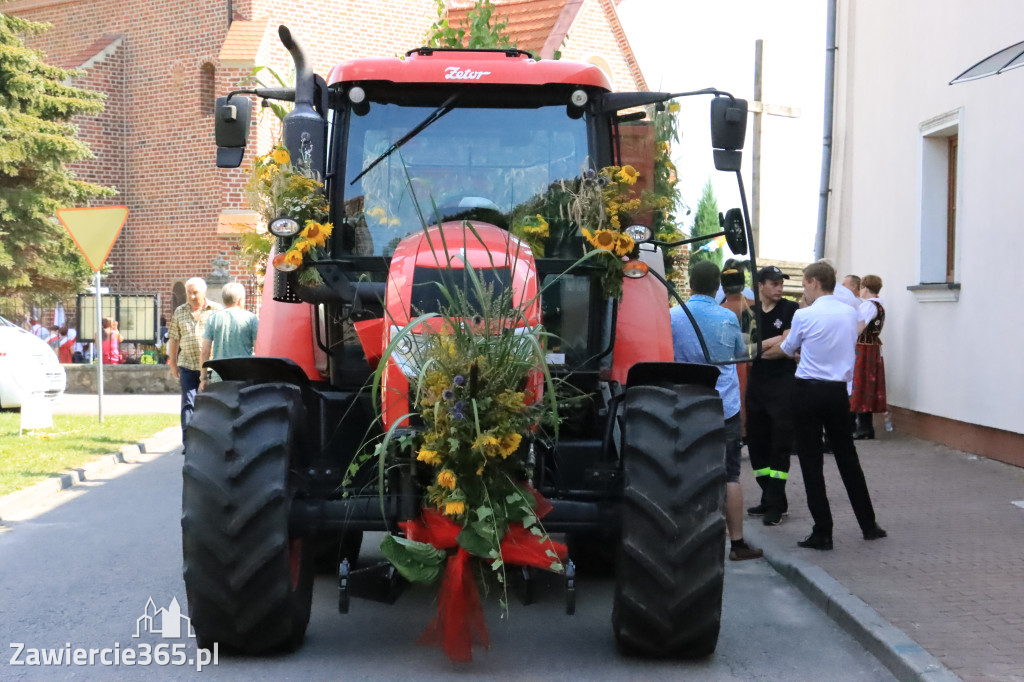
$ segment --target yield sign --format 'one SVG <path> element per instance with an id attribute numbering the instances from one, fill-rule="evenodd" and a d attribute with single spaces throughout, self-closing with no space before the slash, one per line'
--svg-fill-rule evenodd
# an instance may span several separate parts
<path id="1" fill-rule="evenodd" d="M 70 208 L 57 210 L 57 216 L 65 227 L 94 271 L 101 270 L 127 218 L 129 210 L 125 207 L 94 207 L 90 208 Z"/>

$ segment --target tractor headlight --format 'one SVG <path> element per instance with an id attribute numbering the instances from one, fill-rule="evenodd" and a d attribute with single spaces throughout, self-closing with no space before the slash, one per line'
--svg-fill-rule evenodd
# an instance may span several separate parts
<path id="1" fill-rule="evenodd" d="M 289 237 L 293 236 L 299 232 L 301 227 L 297 221 L 289 217 L 279 217 L 271 222 L 268 228 L 271 234 L 278 237 Z"/>
<path id="2" fill-rule="evenodd" d="M 649 241 L 653 236 L 651 229 L 643 225 L 635 224 L 626 228 L 624 232 L 629 236 L 637 243 L 643 243 Z"/>

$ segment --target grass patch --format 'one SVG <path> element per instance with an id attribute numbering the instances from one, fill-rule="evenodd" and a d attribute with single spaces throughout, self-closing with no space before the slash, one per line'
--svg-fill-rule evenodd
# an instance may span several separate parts
<path id="1" fill-rule="evenodd" d="M 168 427 L 178 425 L 180 417 L 174 414 L 118 415 L 104 416 L 104 424 L 99 424 L 96 415 L 53 415 L 53 428 L 39 431 L 27 431 L 19 438 L 20 413 L 16 412 L 0 413 L 0 496 L 9 493 L 73 467 L 83 464 L 100 455 L 118 451 L 121 446 L 134 444 Z"/>

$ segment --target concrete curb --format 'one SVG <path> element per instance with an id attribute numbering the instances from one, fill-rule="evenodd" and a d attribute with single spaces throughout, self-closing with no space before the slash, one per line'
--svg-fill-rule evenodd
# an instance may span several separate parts
<path id="1" fill-rule="evenodd" d="M 154 453 L 173 446 L 181 429 L 175 426 L 163 430 L 152 436 L 134 444 L 120 447 L 119 451 L 99 456 L 95 459 L 24 488 L 0 497 L 0 523 L 4 522 L 5 517 L 20 516 L 23 512 L 44 502 L 61 492 L 87 481 L 98 478 L 108 471 L 120 464 L 140 463 L 149 460 L 141 458 L 143 454 Z"/>
<path id="2" fill-rule="evenodd" d="M 815 604 L 889 669 L 900 682 L 962 682 L 961 678 L 956 675 L 902 631 L 884 619 L 879 613 L 819 567 L 799 559 L 784 549 L 753 523 L 746 522 L 743 534 L 764 551 L 765 557 L 776 570 L 799 588 Z"/>

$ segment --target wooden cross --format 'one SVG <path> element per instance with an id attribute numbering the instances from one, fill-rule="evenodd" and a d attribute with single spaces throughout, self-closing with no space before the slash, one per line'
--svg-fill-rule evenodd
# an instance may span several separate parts
<path id="1" fill-rule="evenodd" d="M 769 115 L 793 118 L 800 117 L 801 112 L 800 108 L 764 103 L 762 96 L 763 40 L 758 38 L 755 42 L 755 57 L 754 100 L 748 104 L 748 110 L 754 114 L 753 135 L 753 149 L 751 191 L 751 221 L 754 242 L 753 246 L 755 255 L 760 257 L 760 179 L 761 157 L 761 128 L 763 115 Z"/>

